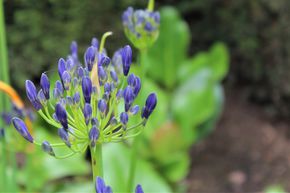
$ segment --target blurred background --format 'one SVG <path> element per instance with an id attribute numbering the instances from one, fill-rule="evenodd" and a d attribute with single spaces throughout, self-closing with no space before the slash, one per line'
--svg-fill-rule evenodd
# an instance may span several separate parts
<path id="1" fill-rule="evenodd" d="M 290 128 L 289 124 L 290 110 L 290 10 L 290 0 L 284 0 L 176 0 L 156 0 L 155 10 L 160 10 L 165 6 L 173 6 L 188 26 L 189 35 L 186 54 L 189 58 L 203 51 L 211 50 L 213 43 L 219 42 L 227 47 L 229 58 L 229 68 L 228 73 L 222 80 L 225 94 L 223 108 L 219 108 L 222 112 L 214 130 L 201 139 L 195 141 L 190 147 L 189 151 L 190 155 L 189 170 L 183 182 L 188 185 L 188 192 L 250 192 L 263 191 L 267 186 L 278 185 L 290 192 L 290 175 L 289 171 L 290 161 Z M 38 82 L 41 72 L 56 69 L 58 58 L 67 55 L 71 41 L 76 40 L 81 50 L 85 49 L 93 36 L 100 37 L 106 31 L 113 31 L 114 35 L 106 42 L 108 51 L 112 54 L 117 49 L 128 42 L 123 32 L 121 17 L 122 12 L 129 6 L 137 8 L 146 7 L 148 1 L 142 0 L 61 0 L 10 0 L 4 2 L 10 70 L 12 84 L 21 94 L 25 99 L 24 83 L 27 78 Z M 164 84 L 157 77 L 157 82 L 161 88 L 165 88 Z M 170 92 L 174 87 L 168 86 Z"/>

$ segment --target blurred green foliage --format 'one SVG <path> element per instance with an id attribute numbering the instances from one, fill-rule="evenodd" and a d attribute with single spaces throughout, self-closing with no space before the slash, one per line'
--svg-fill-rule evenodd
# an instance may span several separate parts
<path id="1" fill-rule="evenodd" d="M 165 7 L 159 10 L 161 15 L 160 35 L 155 44 L 150 48 L 144 61 L 148 71 L 148 78 L 143 81 L 141 96 L 141 101 L 145 99 L 148 94 L 153 91 L 157 93 L 158 101 L 157 107 L 146 126 L 142 147 L 140 152 L 145 158 L 153 163 L 162 176 L 174 185 L 185 177 L 189 171 L 190 159 L 188 152 L 190 148 L 193 144 L 207 135 L 213 129 L 216 122 L 220 115 L 222 109 L 224 96 L 221 82 L 228 72 L 229 60 L 229 56 L 228 51 L 225 45 L 221 43 L 215 43 L 208 51 L 200 52 L 190 58 L 187 53 L 190 37 L 188 26 L 181 18 L 176 9 L 169 7 Z"/>
<path id="2" fill-rule="evenodd" d="M 290 80 L 289 72 L 290 68 L 290 31 L 289 24 L 290 14 L 289 10 L 290 4 L 290 0 L 277 0 L 273 1 L 267 0 L 237 0 L 233 1 L 223 0 L 214 1 L 210 0 L 184 0 L 182 1 L 172 1 L 181 12 L 183 16 L 189 24 L 191 31 L 193 35 L 192 40 L 191 52 L 193 52 L 206 48 L 217 40 L 227 43 L 231 51 L 231 72 L 228 78 L 230 84 L 235 86 L 240 85 L 245 86 L 249 96 L 257 102 L 268 105 L 270 104 L 273 113 L 280 115 L 289 116 L 290 112 L 290 88 L 289 84 Z"/>

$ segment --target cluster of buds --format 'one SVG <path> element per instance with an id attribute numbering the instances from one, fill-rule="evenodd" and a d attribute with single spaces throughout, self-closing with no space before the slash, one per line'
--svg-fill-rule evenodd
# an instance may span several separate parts
<path id="1" fill-rule="evenodd" d="M 112 60 L 108 57 L 106 52 L 103 47 L 106 38 L 111 32 L 105 33 L 99 46 L 98 40 L 93 37 L 90 48 L 89 46 L 84 55 L 84 61 L 85 65 L 82 65 L 78 58 L 78 48 L 76 42 L 72 42 L 70 55 L 65 59 L 61 58 L 58 62 L 58 72 L 60 79 L 55 82 L 53 89 L 48 77 L 44 72 L 41 76 L 40 83 L 41 88 L 39 91 L 31 80 L 26 80 L 26 90 L 27 96 L 33 106 L 43 118 L 51 125 L 58 129 L 58 134 L 62 142 L 55 144 L 49 143 L 48 141 L 38 142 L 31 136 L 24 122 L 18 118 L 13 118 L 13 123 L 17 131 L 26 139 L 30 142 L 41 146 L 44 151 L 53 156 L 60 158 L 68 157 L 78 152 L 84 152 L 89 145 L 93 149 L 97 144 L 101 144 L 111 142 L 117 142 L 134 137 L 141 133 L 148 119 L 155 107 L 157 102 L 156 96 L 153 92 L 149 95 L 143 108 L 139 111 L 139 106 L 134 104 L 135 99 L 136 99 L 141 88 L 141 81 L 139 77 L 133 74 L 129 74 L 130 66 L 132 62 L 132 52 L 131 47 L 127 45 L 115 52 Z M 63 156 L 56 156 L 53 148 L 67 146 L 71 150 L 70 154 Z M 130 124 L 130 116 L 138 116 L 140 120 L 136 125 Z"/>
<path id="2" fill-rule="evenodd" d="M 158 37 L 159 33 L 160 19 L 160 15 L 158 11 L 154 12 L 153 10 L 153 6 L 151 9 L 150 6 L 145 10 L 140 10 L 142 9 L 135 10 L 131 7 L 127 8 L 127 10 L 123 12 L 122 19 L 125 33 L 128 39 L 133 43 L 135 47 L 142 50 L 147 48 L 151 46 L 155 42 Z"/>
<path id="3" fill-rule="evenodd" d="M 96 193 L 113 193 L 113 192 L 110 186 L 107 186 L 102 178 L 98 177 L 97 177 L 96 181 L 96 185 L 95 187 L 96 189 Z M 144 193 L 142 188 L 141 185 L 138 184 L 135 189 L 135 193 Z"/>

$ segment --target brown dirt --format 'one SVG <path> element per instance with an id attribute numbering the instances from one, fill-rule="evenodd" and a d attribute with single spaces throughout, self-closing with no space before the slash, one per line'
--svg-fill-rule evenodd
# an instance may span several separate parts
<path id="1" fill-rule="evenodd" d="M 256 106 L 250 103 L 239 92 L 234 94 L 227 94 L 227 98 L 224 113 L 215 131 L 207 138 L 192 148 L 192 165 L 188 180 L 189 186 L 189 192 L 196 192 L 200 193 L 209 192 L 229 192 L 233 193 L 248 192 L 260 192 L 270 185 L 277 184 L 281 184 L 289 193 L 290 189 L 290 141 L 289 137 L 290 129 L 290 124 L 279 121 L 274 121 L 267 116 L 261 107 Z"/>

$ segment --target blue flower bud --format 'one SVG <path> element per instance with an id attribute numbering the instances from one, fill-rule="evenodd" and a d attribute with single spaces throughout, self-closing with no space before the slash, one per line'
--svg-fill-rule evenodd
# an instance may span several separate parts
<path id="1" fill-rule="evenodd" d="M 111 62 L 110 58 L 104 54 L 102 53 L 100 54 L 99 55 L 98 62 L 98 66 L 100 66 L 107 67 Z"/>
<path id="2" fill-rule="evenodd" d="M 141 88 L 141 82 L 140 78 L 136 76 L 135 81 L 133 87 L 134 85 L 133 93 L 134 91 L 135 99 L 139 93 L 139 92 Z"/>
<path id="3" fill-rule="evenodd" d="M 126 112 L 122 112 L 120 115 L 120 120 L 123 125 L 126 125 L 128 122 L 128 118 L 129 120 L 128 114 Z"/>
<path id="4" fill-rule="evenodd" d="M 86 50 L 85 55 L 85 62 L 86 66 L 90 72 L 91 70 L 92 72 L 92 70 L 94 63 L 96 54 L 96 50 L 95 47 L 91 46 Z"/>
<path id="5" fill-rule="evenodd" d="M 60 58 L 58 62 L 58 73 L 60 78 L 62 79 L 62 75 L 64 72 L 65 70 L 66 72 L 66 63 L 64 59 L 62 58 Z"/>
<path id="6" fill-rule="evenodd" d="M 160 23 L 160 13 L 158 12 L 151 12 L 150 14 L 151 18 L 153 18 L 156 23 Z"/>
<path id="7" fill-rule="evenodd" d="M 82 79 L 85 73 L 83 67 L 79 66 L 81 67 L 78 67 L 77 74 L 79 79 L 80 78 L 81 80 L 81 77 Z"/>
<path id="8" fill-rule="evenodd" d="M 139 184 L 136 186 L 135 193 L 144 193 L 142 188 L 140 184 Z"/>
<path id="9" fill-rule="evenodd" d="M 104 86 L 104 91 L 109 94 L 110 94 L 111 90 L 111 84 L 109 83 L 105 83 Z"/>
<path id="10" fill-rule="evenodd" d="M 113 70 L 111 70 L 110 73 L 111 77 L 114 82 L 118 82 L 118 77 L 117 73 Z"/>
<path id="11" fill-rule="evenodd" d="M 136 77 L 133 73 L 129 75 L 127 79 L 127 81 L 128 85 L 133 86 L 134 86 Z"/>
<path id="12" fill-rule="evenodd" d="M 131 105 L 134 100 L 134 94 L 132 88 L 129 86 L 127 86 L 124 91 L 123 94 L 124 99 L 125 103 L 125 110 L 126 112 L 130 109 Z"/>
<path id="13" fill-rule="evenodd" d="M 62 75 L 62 79 L 65 90 L 69 90 L 71 81 L 71 77 L 68 71 L 64 71 Z"/>
<path id="14" fill-rule="evenodd" d="M 91 119 L 91 124 L 97 126 L 95 127 L 99 127 L 99 123 L 98 119 L 94 117 L 94 118 Z"/>
<path id="15" fill-rule="evenodd" d="M 72 41 L 70 48 L 71 54 L 71 55 L 76 56 L 77 56 L 78 48 L 77 42 L 76 41 Z"/>
<path id="16" fill-rule="evenodd" d="M 124 25 L 126 25 L 130 23 L 131 23 L 133 12 L 134 11 L 132 7 L 128 7 L 126 11 L 125 10 L 122 16 L 122 20 Z"/>
<path id="17" fill-rule="evenodd" d="M 27 140 L 32 143 L 33 143 L 34 139 L 33 138 L 29 132 L 27 127 L 24 122 L 20 119 L 16 117 L 12 119 L 13 124 L 16 129 L 19 133 L 20 134 Z"/>
<path id="18" fill-rule="evenodd" d="M 66 61 L 66 68 L 67 70 L 66 71 L 72 72 L 74 69 L 75 65 L 74 61 L 72 57 L 68 57 L 68 59 Z"/>
<path id="19" fill-rule="evenodd" d="M 40 89 L 37 96 L 38 99 L 42 105 L 42 106 L 46 106 L 47 104 L 47 100 L 42 89 Z"/>
<path id="20" fill-rule="evenodd" d="M 92 46 L 96 48 L 97 50 L 99 47 L 99 43 L 98 39 L 94 37 L 93 39 L 92 37 L 91 46 Z"/>
<path id="21" fill-rule="evenodd" d="M 52 156 L 55 156 L 55 154 L 49 142 L 48 141 L 44 141 L 41 146 L 42 146 L 43 151 L 47 153 Z"/>
<path id="22" fill-rule="evenodd" d="M 132 50 L 130 46 L 128 45 L 127 45 L 122 49 L 121 53 L 122 57 L 123 69 L 123 73 L 126 77 L 128 75 L 130 68 L 130 66 L 132 62 Z"/>
<path id="23" fill-rule="evenodd" d="M 99 111 L 103 114 L 106 112 L 107 106 L 106 101 L 103 99 L 102 99 L 98 101 L 98 107 Z"/>
<path id="24" fill-rule="evenodd" d="M 40 81 L 40 84 L 46 99 L 48 100 L 50 97 L 50 82 L 46 74 L 44 73 L 42 73 Z"/>
<path id="25" fill-rule="evenodd" d="M 41 109 L 42 107 L 42 106 L 37 97 L 37 91 L 35 86 L 33 82 L 29 80 L 26 80 L 26 93 L 29 100 L 33 106 L 37 111 Z"/>
<path id="26" fill-rule="evenodd" d="M 58 90 L 60 89 L 54 88 L 53 91 L 53 98 L 57 100 L 59 100 L 60 99 L 62 95 L 60 91 Z"/>
<path id="27" fill-rule="evenodd" d="M 62 96 L 64 92 L 63 86 L 61 82 L 58 80 L 55 82 L 55 89 L 56 87 L 59 91 L 61 95 Z"/>
<path id="28" fill-rule="evenodd" d="M 83 113 L 85 120 L 86 125 L 88 125 L 91 119 L 92 115 L 92 108 L 90 104 L 86 103 L 84 106 Z"/>
<path id="29" fill-rule="evenodd" d="M 155 29 L 150 22 L 146 22 L 144 28 L 146 31 L 151 32 L 155 30 Z"/>
<path id="30" fill-rule="evenodd" d="M 94 125 L 89 132 L 89 136 L 91 147 L 95 147 L 96 143 L 96 142 L 98 139 L 100 134 L 98 128 Z"/>
<path id="31" fill-rule="evenodd" d="M 130 113 L 133 115 L 137 114 L 139 110 L 139 106 L 137 105 L 133 106 L 130 110 Z"/>
<path id="32" fill-rule="evenodd" d="M 66 130 L 67 129 L 61 128 L 58 130 L 58 134 L 59 136 L 66 145 L 70 148 L 71 146 L 71 144 L 69 140 L 69 136 Z"/>
<path id="33" fill-rule="evenodd" d="M 104 82 L 106 82 L 108 77 L 106 72 L 102 66 L 99 66 L 98 69 L 99 82 L 100 82 L 103 86 Z"/>
<path id="34" fill-rule="evenodd" d="M 95 186 L 96 190 L 96 193 L 112 193 L 112 190 L 110 186 L 106 186 L 106 185 L 103 179 L 99 177 L 97 177 L 96 180 L 96 188 Z"/>
<path id="35" fill-rule="evenodd" d="M 91 79 L 90 78 L 85 76 L 84 78 L 83 76 L 82 83 L 82 89 L 84 98 L 86 103 L 90 103 L 91 101 L 92 85 Z"/>
<path id="36" fill-rule="evenodd" d="M 78 105 L 80 102 L 80 96 L 79 92 L 76 92 L 73 97 L 73 103 L 74 105 Z"/>
<path id="37" fill-rule="evenodd" d="M 145 105 L 145 107 L 143 107 L 142 112 L 142 113 L 141 117 L 147 119 L 148 119 L 148 118 L 151 114 L 155 108 L 157 103 L 157 98 L 155 93 L 151 93 L 147 98 Z"/>
<path id="38" fill-rule="evenodd" d="M 65 129 L 68 129 L 68 126 L 67 113 L 64 107 L 59 103 L 57 105 L 56 103 L 55 112 L 56 116 L 59 121 L 61 124 Z"/>

